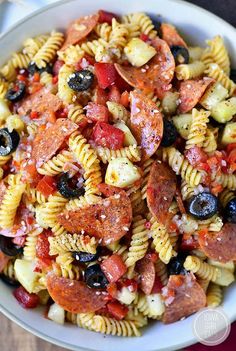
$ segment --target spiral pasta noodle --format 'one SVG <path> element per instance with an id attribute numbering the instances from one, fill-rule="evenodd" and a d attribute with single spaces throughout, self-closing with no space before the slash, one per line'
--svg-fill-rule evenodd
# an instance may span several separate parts
<path id="1" fill-rule="evenodd" d="M 61 100 L 67 103 L 72 103 L 75 95 L 76 98 L 75 92 L 70 88 L 68 84 L 68 80 L 69 76 L 73 74 L 74 72 L 73 68 L 64 64 L 61 68 L 59 72 L 58 79 L 58 95 Z"/>
<path id="2" fill-rule="evenodd" d="M 36 257 L 36 250 L 37 236 L 29 235 L 26 238 L 25 245 L 23 251 L 23 255 L 25 260 L 33 261 Z"/>
<path id="3" fill-rule="evenodd" d="M 203 143 L 203 150 L 208 153 L 214 152 L 217 148 L 218 129 L 219 128 L 207 128 L 205 136 L 205 139 Z"/>
<path id="4" fill-rule="evenodd" d="M 236 197 L 233 191 L 229 190 L 230 189 L 227 189 L 223 190 L 219 195 L 219 199 L 222 206 L 225 207 L 229 201 L 230 201 L 234 198 Z"/>
<path id="5" fill-rule="evenodd" d="M 64 36 L 62 33 L 53 31 L 50 35 L 49 37 L 43 45 L 37 52 L 32 59 L 32 61 L 36 64 L 38 68 L 41 68 L 46 67 L 46 64 L 51 61 L 55 56 L 57 52 L 57 51 L 61 46 L 64 40 Z"/>
<path id="6" fill-rule="evenodd" d="M 127 111 L 125 107 L 118 103 L 109 101 L 108 100 L 107 105 L 108 109 L 112 116 L 112 121 L 115 122 L 122 121 L 126 123 L 130 120 L 130 113 Z"/>
<path id="7" fill-rule="evenodd" d="M 201 286 L 205 293 L 206 293 L 207 290 L 210 283 L 211 282 L 207 279 L 203 279 L 199 278 L 198 279 L 197 281 L 200 286 Z"/>
<path id="8" fill-rule="evenodd" d="M 175 70 L 176 74 L 178 80 L 186 80 L 196 78 L 200 76 L 204 73 L 206 67 L 204 63 L 200 61 L 194 61 L 193 63 L 185 64 L 181 64 L 177 66 Z"/>
<path id="9" fill-rule="evenodd" d="M 219 175 L 213 175 L 212 180 L 216 180 L 215 181 L 223 186 L 223 188 L 226 188 L 233 191 L 236 190 L 236 176 L 233 174 L 225 174 L 223 173 Z"/>
<path id="10" fill-rule="evenodd" d="M 109 43 L 110 47 L 123 48 L 126 46 L 127 42 L 127 37 L 129 36 L 129 32 L 125 24 L 122 24 L 118 22 L 114 17 L 112 20 L 112 29 L 110 34 Z"/>
<path id="11" fill-rule="evenodd" d="M 14 53 L 12 56 L 12 63 L 15 69 L 16 68 L 23 69 L 23 68 L 27 68 L 30 62 L 30 56 L 28 54 L 20 53 Z"/>
<path id="12" fill-rule="evenodd" d="M 214 63 L 218 64 L 221 69 L 227 74 L 225 75 L 229 75 L 230 71 L 230 64 L 229 55 L 222 38 L 220 35 L 216 36 L 211 40 L 207 40 L 208 47 L 205 49 L 202 55 L 201 60 L 207 65 L 214 62 Z"/>
<path id="13" fill-rule="evenodd" d="M 85 116 L 83 108 L 81 105 L 76 105 L 72 107 L 71 107 L 68 112 L 68 118 L 72 120 L 74 123 L 78 124 L 84 120 Z"/>
<path id="14" fill-rule="evenodd" d="M 112 30 L 112 26 L 105 22 L 103 23 L 99 23 L 95 26 L 94 30 L 97 35 L 104 40 L 108 42 L 109 41 Z"/>
<path id="15" fill-rule="evenodd" d="M 219 269 L 205 262 L 201 261 L 198 257 L 192 256 L 187 256 L 187 257 L 184 263 L 184 267 L 185 269 L 194 273 L 196 273 L 196 275 L 203 279 L 206 279 L 214 282 L 219 277 L 220 273 Z"/>
<path id="16" fill-rule="evenodd" d="M 148 180 L 151 167 L 154 161 L 152 158 L 150 158 L 144 162 L 142 166 L 143 174 L 143 180 L 141 186 L 141 191 L 143 201 L 148 196 L 146 195 L 147 187 Z"/>
<path id="17" fill-rule="evenodd" d="M 8 84 L 5 80 L 0 77 L 0 98 L 3 99 L 4 99 L 8 89 Z"/>
<path id="18" fill-rule="evenodd" d="M 0 166 L 3 166 L 4 165 L 11 159 L 12 155 L 8 155 L 6 156 L 0 156 Z"/>
<path id="19" fill-rule="evenodd" d="M 142 194 L 140 189 L 139 189 L 135 192 L 131 193 L 130 198 L 132 208 L 133 212 L 133 215 L 137 215 L 140 214 L 145 213 L 145 211 L 146 207 L 145 202 L 142 198 Z"/>
<path id="20" fill-rule="evenodd" d="M 184 180 L 182 180 L 181 185 L 181 192 L 182 198 L 185 202 L 185 200 L 189 200 L 191 197 L 195 195 L 194 189 L 195 188 L 191 186 Z"/>
<path id="21" fill-rule="evenodd" d="M 149 38 L 154 39 L 157 35 L 154 24 L 152 22 L 151 18 L 147 15 L 145 13 L 141 12 L 142 13 L 135 13 L 127 16 L 123 16 L 123 18 L 124 22 L 129 23 L 135 24 L 139 25 L 141 33 L 143 33 L 149 36 Z"/>
<path id="22" fill-rule="evenodd" d="M 27 38 L 23 43 L 24 48 L 22 52 L 28 55 L 32 58 L 39 50 L 45 43 L 49 37 L 48 35 L 40 35 L 33 38 Z"/>
<path id="23" fill-rule="evenodd" d="M 141 159 L 141 149 L 136 145 L 132 145 L 116 150 L 114 150 L 107 148 L 99 146 L 95 148 L 96 152 L 97 152 L 98 156 L 104 164 L 105 164 L 109 163 L 112 159 L 121 157 L 125 157 L 129 159 L 132 163 L 139 162 Z"/>
<path id="24" fill-rule="evenodd" d="M 180 174 L 183 179 L 189 184 L 194 187 L 195 186 L 199 185 L 202 179 L 202 173 L 195 169 L 190 164 L 178 150 L 173 147 L 168 147 L 163 150 L 163 160 L 169 163 L 170 166 L 177 175 Z"/>
<path id="25" fill-rule="evenodd" d="M 154 247 L 156 251 L 159 255 L 159 258 L 166 264 L 168 264 L 171 258 L 176 255 L 176 254 L 171 244 L 169 235 L 165 227 L 156 221 L 154 217 L 151 217 L 150 221 L 151 223 L 151 228 L 150 230 L 153 241 Z"/>
<path id="26" fill-rule="evenodd" d="M 223 225 L 223 223 L 222 218 L 217 215 L 216 215 L 206 220 L 199 220 L 198 223 L 198 229 L 200 230 L 204 228 L 207 228 L 209 232 L 218 232 L 222 229 Z"/>
<path id="27" fill-rule="evenodd" d="M 107 57 L 108 42 L 107 43 L 104 39 L 100 38 L 101 39 L 86 42 L 81 45 L 81 49 L 86 53 L 96 58 L 94 59 L 98 62 L 102 61 L 104 57 Z"/>
<path id="28" fill-rule="evenodd" d="M 160 278 L 161 282 L 163 285 L 164 287 L 167 284 L 168 280 L 168 273 L 166 264 L 163 262 L 161 261 L 163 260 L 158 259 L 156 263 L 155 264 L 156 272 L 158 277 Z"/>
<path id="29" fill-rule="evenodd" d="M 200 111 L 194 108 L 192 111 L 192 121 L 189 132 L 188 138 L 186 142 L 186 149 L 188 149 L 194 146 L 197 146 L 202 147 L 205 139 L 205 135 L 207 130 L 207 124 L 209 121 L 210 112 L 206 111 L 202 109 Z"/>
<path id="30" fill-rule="evenodd" d="M 25 185 L 23 184 L 19 184 L 15 185 L 9 186 L 2 200 L 2 202 L 0 206 L 0 225 L 4 230 L 13 226 L 16 213 L 18 207 L 25 189 Z"/>
<path id="31" fill-rule="evenodd" d="M 70 45 L 69 47 L 62 51 L 58 51 L 57 53 L 59 58 L 63 61 L 64 61 L 66 65 L 71 66 L 69 65 L 74 65 L 80 61 L 83 58 L 84 54 L 84 50 L 78 45 Z"/>
<path id="32" fill-rule="evenodd" d="M 119 321 L 115 319 L 98 315 L 94 315 L 91 327 L 94 331 L 103 333 L 104 334 L 121 336 L 126 337 L 136 336 L 140 336 L 140 333 L 135 323 L 132 321 L 121 320 Z"/>
<path id="33" fill-rule="evenodd" d="M 236 86 L 236 85 L 224 72 L 219 66 L 217 63 L 210 63 L 207 67 L 205 71 L 205 74 L 219 82 L 225 88 L 229 91 L 229 96 L 232 96 L 235 90 Z"/>
<path id="34" fill-rule="evenodd" d="M 129 267 L 135 264 L 136 262 L 144 257 L 148 248 L 148 231 L 145 226 L 146 220 L 141 217 L 142 216 L 138 216 L 134 218 L 132 228 L 132 236 L 127 258 L 125 262 L 126 266 Z"/>
<path id="35" fill-rule="evenodd" d="M 25 195 L 28 201 L 32 204 L 36 203 L 41 204 L 43 204 L 47 202 L 46 197 L 40 192 L 38 190 L 27 185 L 25 193 Z"/>
<path id="36" fill-rule="evenodd" d="M 58 277 L 63 277 L 69 279 L 75 280 L 79 280 L 80 276 L 79 266 L 78 268 L 77 266 L 70 264 L 65 264 L 67 265 L 60 264 L 54 261 L 52 265 L 53 271 Z"/>
<path id="37" fill-rule="evenodd" d="M 54 237 L 49 237 L 48 242 L 49 240 L 50 246 L 50 255 L 54 255 L 63 253 L 69 251 L 79 251 L 92 253 L 96 253 L 97 242 L 95 238 L 86 235 L 74 234 L 64 234 Z"/>
<path id="38" fill-rule="evenodd" d="M 11 82 L 16 78 L 17 72 L 13 64 L 12 60 L 8 60 L 10 61 L 2 67 L 1 66 L 0 73 L 7 81 Z"/>
<path id="39" fill-rule="evenodd" d="M 63 172 L 66 164 L 69 163 L 73 162 L 73 158 L 71 152 L 70 152 L 66 150 L 63 150 L 55 156 L 50 160 L 45 163 L 39 168 L 37 169 L 38 173 L 42 174 L 43 175 L 54 176 L 59 174 Z"/>
<path id="40" fill-rule="evenodd" d="M 223 296 L 222 289 L 218 284 L 210 283 L 210 284 L 207 291 L 207 306 L 210 307 L 217 307 L 221 304 Z"/>
<path id="41" fill-rule="evenodd" d="M 51 74 L 47 72 L 42 72 L 40 76 L 40 83 L 46 86 L 47 87 L 52 85 L 53 78 L 52 74 Z"/>

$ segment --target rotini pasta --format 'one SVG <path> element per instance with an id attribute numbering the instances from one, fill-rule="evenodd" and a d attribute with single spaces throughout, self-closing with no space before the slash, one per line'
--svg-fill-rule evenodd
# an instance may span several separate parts
<path id="1" fill-rule="evenodd" d="M 201 278 L 204 279 L 206 279 L 210 281 L 215 282 L 220 275 L 220 273 L 219 269 L 207 263 L 202 261 L 197 257 L 192 256 L 188 256 L 185 261 L 184 265 L 185 269 L 191 271 Z"/>
<path id="2" fill-rule="evenodd" d="M 97 242 L 95 238 L 84 235 L 72 234 L 64 234 L 54 237 L 49 237 L 48 242 L 49 240 L 50 246 L 50 253 L 51 255 L 55 255 L 63 253 L 69 251 L 73 252 L 74 251 L 80 251 L 92 253 L 96 253 Z"/>
<path id="3" fill-rule="evenodd" d="M 125 147 L 121 149 L 115 150 L 110 149 L 106 148 L 100 146 L 96 147 L 96 151 L 99 157 L 104 164 L 106 164 L 114 158 L 125 157 L 129 159 L 130 161 L 135 162 L 139 162 L 141 159 L 141 152 L 140 148 L 136 145 L 130 145 L 132 146 Z"/>
<path id="4" fill-rule="evenodd" d="M 42 174 L 43 175 L 54 176 L 59 174 L 63 172 L 66 164 L 71 163 L 73 162 L 73 158 L 71 153 L 69 151 L 65 150 L 62 151 L 47 162 L 43 164 L 43 166 L 37 169 L 38 173 Z"/>
<path id="5" fill-rule="evenodd" d="M 122 336 L 129 336 L 127 337 L 134 336 L 140 336 L 140 333 L 136 325 L 133 321 L 129 321 L 123 320 L 119 321 L 115 319 L 98 315 L 95 315 L 92 322 L 91 328 L 95 331 L 100 332 L 104 334 Z"/>
<path id="6" fill-rule="evenodd" d="M 205 71 L 205 74 L 210 77 L 214 79 L 220 83 L 224 88 L 228 90 L 229 94 L 229 96 L 232 96 L 235 90 L 236 86 L 234 82 L 229 78 L 219 66 L 217 63 L 210 63 L 207 67 Z"/>
<path id="7" fill-rule="evenodd" d="M 211 283 L 208 288 L 207 291 L 207 306 L 210 307 L 216 307 L 220 305 L 222 301 L 223 293 L 222 295 L 222 290 L 221 286 L 217 285 L 218 284 Z"/>
<path id="8" fill-rule="evenodd" d="M 112 118 L 113 122 L 122 121 L 126 122 L 127 124 L 130 118 L 130 114 L 126 109 L 125 107 L 118 103 L 109 101 L 108 100 L 107 105 L 108 109 L 112 116 Z"/>
<path id="9" fill-rule="evenodd" d="M 194 146 L 197 146 L 202 147 L 205 139 L 205 135 L 207 130 L 207 124 L 209 121 L 210 112 L 209 112 L 202 110 L 198 111 L 195 107 L 192 111 L 192 121 L 191 126 L 189 132 L 188 138 L 186 142 L 186 148 L 188 149 Z"/>
<path id="10" fill-rule="evenodd" d="M 193 63 L 187 64 L 181 64 L 177 66 L 175 70 L 176 74 L 178 80 L 186 80 L 196 78 L 203 75 L 204 72 L 206 67 L 204 63 L 200 61 L 194 61 Z"/>

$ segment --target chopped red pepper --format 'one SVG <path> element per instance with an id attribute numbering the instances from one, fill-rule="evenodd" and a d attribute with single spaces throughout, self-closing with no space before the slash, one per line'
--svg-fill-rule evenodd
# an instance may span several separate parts
<path id="1" fill-rule="evenodd" d="M 49 230 L 45 230 L 40 234 L 39 234 L 37 238 L 36 249 L 36 257 L 42 259 L 50 259 L 53 257 L 49 255 L 50 247 L 48 239 L 48 237 L 53 236 L 53 233 Z"/>
<path id="2" fill-rule="evenodd" d="M 93 138 L 96 144 L 105 147 L 115 150 L 122 148 L 124 141 L 124 132 L 117 128 L 113 126 L 106 123 L 100 122 L 98 122 L 94 128 L 93 131 Z"/>
<path id="3" fill-rule="evenodd" d="M 118 19 L 119 17 L 115 14 L 114 13 L 102 10 L 99 10 L 99 19 L 99 23 L 102 23 L 107 22 L 108 24 L 112 24 L 112 19 L 114 18 Z"/>
<path id="4" fill-rule="evenodd" d="M 22 286 L 14 290 L 13 294 L 17 300 L 23 308 L 36 308 L 39 303 L 39 298 L 36 294 L 30 293 L 28 293 Z"/>
<path id="5" fill-rule="evenodd" d="M 109 294 L 110 295 L 114 298 L 118 297 L 117 296 L 118 290 L 116 283 L 110 283 L 109 285 L 108 283 L 107 290 L 107 291 Z"/>
<path id="6" fill-rule="evenodd" d="M 118 75 L 114 65 L 113 63 L 103 63 L 99 62 L 101 63 L 95 63 L 94 67 L 95 69 L 95 74 L 97 78 L 99 86 L 103 89 L 105 89 L 114 84 Z"/>
<path id="7" fill-rule="evenodd" d="M 39 117 L 39 113 L 36 111 L 31 111 L 30 114 L 30 119 L 38 119 Z"/>
<path id="8" fill-rule="evenodd" d="M 120 104 L 121 104 L 125 107 L 127 108 L 129 105 L 130 101 L 129 97 L 129 93 L 128 91 L 124 91 L 121 95 Z"/>
<path id="9" fill-rule="evenodd" d="M 153 286 L 151 294 L 152 292 L 152 294 L 161 293 L 162 288 L 164 287 L 161 281 L 159 275 L 158 277 L 156 273 L 154 285 Z"/>
<path id="10" fill-rule="evenodd" d="M 181 246 L 181 250 L 185 251 L 185 250 L 187 251 L 197 249 L 199 247 L 198 240 L 194 238 L 194 236 L 188 234 L 184 234 L 182 238 Z"/>
<path id="11" fill-rule="evenodd" d="M 46 197 L 47 197 L 52 194 L 56 191 L 56 182 L 54 177 L 49 176 L 45 175 L 39 182 L 36 188 L 39 192 L 40 192 Z"/>
<path id="12" fill-rule="evenodd" d="M 147 34 L 143 33 L 140 34 L 140 39 L 145 42 L 148 42 L 149 40 L 149 36 Z"/>
<path id="13" fill-rule="evenodd" d="M 33 76 L 33 81 L 35 82 L 39 82 L 40 80 L 40 74 L 37 72 L 35 72 Z"/>
<path id="14" fill-rule="evenodd" d="M 106 91 L 98 86 L 97 86 L 94 92 L 94 96 L 93 101 L 97 104 L 101 105 L 106 106 L 106 102 L 108 101 L 108 95 Z"/>
<path id="15" fill-rule="evenodd" d="M 113 85 L 110 89 L 110 91 L 108 95 L 108 100 L 112 102 L 120 103 L 120 101 L 121 95 L 119 90 L 116 85 Z"/>
<path id="16" fill-rule="evenodd" d="M 107 304 L 107 308 L 109 312 L 115 319 L 122 320 L 127 314 L 129 310 L 127 306 L 122 305 L 119 301 L 112 301 Z"/>
<path id="17" fill-rule="evenodd" d="M 117 254 L 113 254 L 113 255 L 106 259 L 102 262 L 101 267 L 109 282 L 112 283 L 116 282 L 126 273 L 127 269 L 127 268 L 121 257 Z"/>
<path id="18" fill-rule="evenodd" d="M 136 292 L 138 289 L 138 283 L 133 279 L 129 279 L 127 278 L 122 281 L 122 285 L 126 287 L 132 292 Z"/>

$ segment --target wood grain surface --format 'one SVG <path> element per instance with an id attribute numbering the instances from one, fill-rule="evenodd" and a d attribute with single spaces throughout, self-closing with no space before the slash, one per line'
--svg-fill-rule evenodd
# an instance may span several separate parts
<path id="1" fill-rule="evenodd" d="M 66 349 L 59 347 L 53 345 L 40 339 L 25 331 L 21 328 L 15 324 L 11 322 L 4 316 L 0 314 L 0 341 L 1 343 L 0 350 L 5 351 L 66 351 Z M 209 1 L 205 0 L 190 0 L 189 2 L 196 4 L 205 8 L 210 11 L 215 13 L 229 22 L 234 25 L 236 25 L 235 4 L 235 0 L 213 0 Z"/>

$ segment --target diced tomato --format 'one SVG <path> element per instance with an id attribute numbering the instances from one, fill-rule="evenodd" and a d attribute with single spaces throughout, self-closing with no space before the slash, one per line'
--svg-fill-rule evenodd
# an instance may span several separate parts
<path id="1" fill-rule="evenodd" d="M 226 147 L 226 149 L 227 153 L 228 153 L 234 149 L 236 149 L 236 143 L 230 143 L 232 144 L 228 144 Z"/>
<path id="2" fill-rule="evenodd" d="M 106 184 L 107 183 L 102 183 L 98 184 L 98 189 L 101 193 L 107 197 L 114 196 L 112 195 L 118 194 L 122 191 L 124 191 L 120 189 L 122 188 L 120 188 Z"/>
<path id="3" fill-rule="evenodd" d="M 185 152 L 185 156 L 189 162 L 192 166 L 195 166 L 201 162 L 203 163 L 207 161 L 208 156 L 207 155 L 200 147 L 196 146 L 193 147 L 189 149 Z"/>
<path id="4" fill-rule="evenodd" d="M 40 192 L 45 196 L 47 197 L 52 194 L 56 191 L 56 182 L 54 177 L 49 176 L 45 175 L 39 182 L 36 188 L 39 192 Z"/>
<path id="5" fill-rule="evenodd" d="M 36 257 L 42 259 L 50 259 L 53 257 L 49 255 L 50 245 L 48 239 L 48 237 L 53 236 L 52 232 L 49 230 L 45 230 L 40 234 L 39 234 L 37 238 L 36 249 Z"/>
<path id="6" fill-rule="evenodd" d="M 220 170 L 221 166 L 221 161 L 214 155 L 212 156 L 207 159 L 207 163 L 211 170 L 211 171 L 215 171 Z"/>
<path id="7" fill-rule="evenodd" d="M 113 126 L 106 123 L 102 123 L 98 122 L 94 128 L 93 133 L 93 138 L 96 144 L 105 147 L 115 150 L 122 148 L 124 141 L 124 132 L 117 128 Z"/>
<path id="8" fill-rule="evenodd" d="M 58 76 L 54 76 L 52 79 L 52 83 L 55 84 L 59 83 L 58 82 Z"/>
<path id="9" fill-rule="evenodd" d="M 110 89 L 110 91 L 108 95 L 108 100 L 112 102 L 120 103 L 121 94 L 120 93 L 119 88 L 118 90 L 117 86 L 113 85 Z"/>
<path id="10" fill-rule="evenodd" d="M 107 304 L 107 308 L 109 312 L 115 319 L 122 320 L 127 314 L 129 310 L 127 306 L 122 305 L 119 301 L 112 301 Z"/>
<path id="11" fill-rule="evenodd" d="M 112 283 L 116 282 L 126 273 L 127 269 L 127 268 L 120 255 L 116 254 L 113 254 L 113 255 L 106 259 L 102 262 L 101 267 L 109 282 Z"/>
<path id="12" fill-rule="evenodd" d="M 30 114 L 30 119 L 38 119 L 40 116 L 38 112 L 36 111 L 31 111 Z"/>
<path id="13" fill-rule="evenodd" d="M 26 82 L 27 81 L 27 77 L 24 75 L 21 74 L 17 75 L 17 80 L 20 81 Z"/>
<path id="14" fill-rule="evenodd" d="M 109 294 L 110 295 L 114 298 L 118 297 L 117 296 L 118 290 L 116 283 L 110 283 L 109 285 L 108 283 L 107 290 L 107 291 Z"/>
<path id="15" fill-rule="evenodd" d="M 157 253 L 155 252 L 150 252 L 148 253 L 147 253 L 145 257 L 149 259 L 150 260 L 152 261 L 150 262 L 156 263 L 159 257 Z"/>
<path id="16" fill-rule="evenodd" d="M 199 246 L 198 242 L 192 235 L 184 234 L 182 238 L 181 246 L 181 250 L 185 250 L 187 251 L 197 249 Z"/>
<path id="17" fill-rule="evenodd" d="M 52 258 L 54 258 L 54 256 L 49 259 L 48 258 L 38 259 L 36 262 L 36 264 L 34 268 L 34 272 L 36 272 L 41 273 L 42 271 L 46 272 L 49 271 L 52 265 Z"/>
<path id="18" fill-rule="evenodd" d="M 154 285 L 153 286 L 151 294 L 152 292 L 152 294 L 161 293 L 161 291 L 163 287 L 163 285 L 161 281 L 159 275 L 158 277 L 156 273 Z"/>
<path id="19" fill-rule="evenodd" d="M 133 88 L 118 74 L 117 73 L 117 77 L 115 83 L 118 88 L 120 92 L 129 91 Z"/>
<path id="20" fill-rule="evenodd" d="M 198 234 L 201 238 L 205 238 L 208 234 L 208 232 L 209 232 L 207 228 L 204 228 L 200 230 L 199 229 Z"/>
<path id="21" fill-rule="evenodd" d="M 133 279 L 126 279 L 128 278 L 124 279 L 122 282 L 122 285 L 126 287 L 132 292 L 136 292 L 138 289 L 138 283 Z"/>
<path id="22" fill-rule="evenodd" d="M 210 173 L 210 165 L 209 167 L 208 163 L 201 163 L 201 162 L 195 167 L 199 170 L 202 170 L 208 173 L 209 171 Z"/>
<path id="23" fill-rule="evenodd" d="M 114 84 L 118 75 L 113 63 L 105 63 L 99 62 L 101 63 L 95 63 L 94 67 L 95 69 L 95 74 L 97 78 L 99 86 L 103 89 L 105 89 Z"/>
<path id="24" fill-rule="evenodd" d="M 53 74 L 54 76 L 58 76 L 59 72 L 61 68 L 64 64 L 65 63 L 61 60 L 56 60 L 53 66 Z"/>
<path id="25" fill-rule="evenodd" d="M 125 107 L 127 108 L 128 107 L 130 102 L 129 97 L 129 92 L 127 91 L 125 91 L 121 94 L 120 103 L 121 104 Z"/>
<path id="26" fill-rule="evenodd" d="M 61 110 L 60 108 L 57 112 L 56 110 L 56 118 L 67 118 L 68 114 L 68 109 L 66 108 L 62 108 Z"/>
<path id="27" fill-rule="evenodd" d="M 235 148 L 231 150 L 228 156 L 227 160 L 229 164 L 229 169 L 232 173 L 233 172 L 236 170 L 236 150 Z"/>
<path id="28" fill-rule="evenodd" d="M 35 72 L 33 76 L 33 81 L 35 82 L 39 82 L 40 80 L 40 74 L 37 72 Z"/>
<path id="29" fill-rule="evenodd" d="M 149 41 L 149 38 L 147 34 L 143 33 L 140 34 L 140 39 L 144 41 L 145 42 Z"/>
<path id="30" fill-rule="evenodd" d="M 31 160 L 29 161 L 31 162 L 26 163 L 23 168 L 25 173 L 24 178 L 28 180 L 26 181 L 29 181 L 32 187 L 36 187 L 38 183 L 43 177 L 43 176 L 38 173 L 36 167 L 35 163 Z"/>
<path id="31" fill-rule="evenodd" d="M 109 112 L 107 107 L 102 105 L 97 104 L 92 102 L 89 102 L 85 109 L 87 111 L 86 116 L 88 119 L 93 121 L 94 122 L 103 122 L 107 123 L 109 119 Z"/>
<path id="32" fill-rule="evenodd" d="M 107 22 L 108 24 L 112 24 L 112 19 L 114 18 L 118 19 L 118 16 L 115 14 L 111 12 L 108 12 L 103 10 L 99 10 L 99 19 L 99 23 L 102 23 Z"/>
<path id="33" fill-rule="evenodd" d="M 25 308 L 36 308 L 39 303 L 39 298 L 36 294 L 30 293 L 28 293 L 22 286 L 14 290 L 13 294 L 14 296 L 22 307 Z"/>
<path id="34" fill-rule="evenodd" d="M 97 86 L 94 92 L 94 96 L 93 99 L 94 103 L 101 105 L 106 106 L 106 102 L 108 101 L 108 95 L 106 91 L 98 86 Z"/>
<path id="35" fill-rule="evenodd" d="M 222 192 L 223 188 L 223 186 L 221 184 L 217 183 L 212 183 L 211 186 L 211 193 L 216 196 L 221 192 Z"/>

